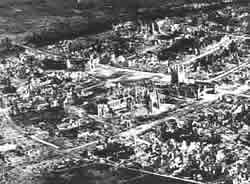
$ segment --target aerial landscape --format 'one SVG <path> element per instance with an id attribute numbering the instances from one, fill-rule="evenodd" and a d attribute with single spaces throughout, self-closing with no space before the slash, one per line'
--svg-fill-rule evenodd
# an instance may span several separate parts
<path id="1" fill-rule="evenodd" d="M 250 184 L 250 0 L 59 0 L 0 0 L 0 184 L 180 184 Z"/>

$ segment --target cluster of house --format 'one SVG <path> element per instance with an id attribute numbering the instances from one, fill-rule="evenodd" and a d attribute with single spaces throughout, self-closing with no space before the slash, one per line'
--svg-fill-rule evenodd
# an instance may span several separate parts
<path id="1" fill-rule="evenodd" d="M 107 96 L 97 101 L 97 112 L 98 116 L 103 117 L 105 117 L 113 113 L 116 114 L 120 112 L 132 112 L 134 111 L 136 107 L 145 107 L 148 111 L 149 113 L 153 113 L 159 109 L 164 98 L 168 98 L 164 94 L 160 93 L 160 91 L 149 84 L 139 85 L 138 86 L 138 82 L 132 82 L 128 85 L 130 86 L 121 85 L 120 83 L 116 83 L 112 86 L 109 87 L 108 90 Z"/>
<path id="2" fill-rule="evenodd" d="M 93 52 L 90 53 L 88 58 L 84 56 L 83 50 L 77 51 L 75 52 L 79 55 L 76 56 L 71 54 L 69 51 L 64 53 L 64 55 L 57 54 L 44 51 L 43 50 L 35 49 L 25 46 L 25 53 L 33 57 L 38 60 L 42 62 L 42 68 L 45 70 L 60 70 L 77 71 L 81 70 L 82 71 L 90 71 L 95 69 L 96 65 L 100 62 L 100 58 Z"/>

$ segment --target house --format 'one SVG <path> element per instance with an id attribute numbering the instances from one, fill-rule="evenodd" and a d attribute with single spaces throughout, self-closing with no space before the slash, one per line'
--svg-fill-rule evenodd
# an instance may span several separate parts
<path id="1" fill-rule="evenodd" d="M 5 143 L 7 144 L 0 145 L 0 152 L 4 153 L 9 151 L 13 151 L 17 149 L 17 145 L 15 144 L 9 143 Z"/>
<path id="2" fill-rule="evenodd" d="M 128 95 L 129 96 L 125 96 L 118 98 L 108 98 L 97 104 L 97 110 L 98 116 L 102 117 L 106 117 L 108 114 L 113 113 L 118 113 L 124 111 L 128 111 L 132 109 L 133 108 L 133 104 L 134 98 L 132 96 Z"/>
<path id="3" fill-rule="evenodd" d="M 107 116 L 109 112 L 109 108 L 107 104 L 98 104 L 97 106 L 97 110 L 98 112 L 97 113 L 99 117 L 106 117 Z"/>

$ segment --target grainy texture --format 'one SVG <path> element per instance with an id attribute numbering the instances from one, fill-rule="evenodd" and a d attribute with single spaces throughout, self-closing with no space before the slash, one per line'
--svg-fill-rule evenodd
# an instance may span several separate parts
<path id="1" fill-rule="evenodd" d="M 185 3 L 196 2 L 197 0 L 190 1 L 186 0 L 169 0 L 171 1 L 160 0 L 156 1 L 152 0 L 90 0 L 79 0 L 77 5 L 77 0 L 29 0 L 1 0 L 0 5 L 0 33 L 1 37 L 8 36 L 19 41 L 24 41 L 41 42 L 41 38 L 44 41 L 61 39 L 63 37 L 72 37 L 85 34 L 102 31 L 111 27 L 112 23 L 113 22 L 129 20 L 135 20 L 138 12 L 147 12 L 148 17 L 156 17 L 160 15 L 163 16 L 164 14 L 170 13 L 169 9 L 180 8 Z M 214 0 L 214 2 L 221 2 L 221 0 Z M 180 14 L 184 11 L 179 10 Z"/>

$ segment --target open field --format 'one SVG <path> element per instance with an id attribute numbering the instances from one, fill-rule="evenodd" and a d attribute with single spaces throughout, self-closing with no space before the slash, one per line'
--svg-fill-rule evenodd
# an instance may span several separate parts
<path id="1" fill-rule="evenodd" d="M 58 0 L 1 0 L 0 5 L 0 39 L 7 36 L 13 40 L 37 43 L 59 40 L 65 38 L 73 38 L 82 35 L 91 34 L 104 31 L 111 28 L 112 23 L 120 21 L 131 20 L 136 20 L 137 14 L 139 12 L 147 13 L 147 17 L 156 17 L 159 15 L 170 14 L 170 9 L 174 11 L 178 11 L 176 15 L 185 12 L 180 9 L 183 4 L 186 0 L 169 1 L 157 0 L 159 1 L 147 0 L 129 0 L 125 1 L 119 0 L 120 1 L 108 0 L 80 0 L 80 4 L 77 6 L 77 0 L 66 0 L 68 1 Z"/>

